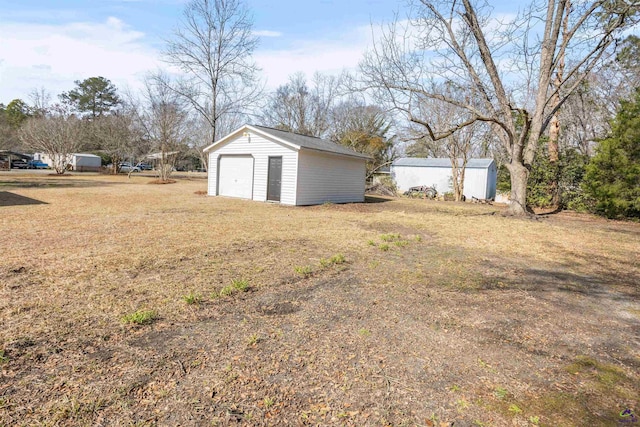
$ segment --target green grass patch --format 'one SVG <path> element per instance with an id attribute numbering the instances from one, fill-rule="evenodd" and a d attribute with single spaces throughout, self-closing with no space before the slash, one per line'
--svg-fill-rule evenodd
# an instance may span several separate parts
<path id="1" fill-rule="evenodd" d="M 364 328 L 362 328 L 358 330 L 358 333 L 361 337 L 366 338 L 370 336 L 371 334 L 371 333 L 368 329 Z"/>
<path id="2" fill-rule="evenodd" d="M 509 412 L 515 415 L 518 415 L 522 413 L 523 412 L 521 408 L 517 405 L 515 404 L 511 404 L 508 409 Z"/>
<path id="3" fill-rule="evenodd" d="M 310 276 L 312 274 L 312 270 L 310 266 L 295 266 L 294 269 L 295 272 L 299 275 L 306 277 Z"/>
<path id="4" fill-rule="evenodd" d="M 128 324 L 145 325 L 151 323 L 157 319 L 157 313 L 153 311 L 149 310 L 139 310 L 135 312 L 124 316 L 123 315 L 122 321 Z"/>
<path id="5" fill-rule="evenodd" d="M 613 365 L 600 362 L 593 358 L 586 356 L 578 356 L 575 361 L 565 368 L 567 372 L 576 375 L 585 375 L 596 381 L 600 386 L 600 388 L 607 388 L 623 382 L 628 378 L 621 369 Z"/>
<path id="6" fill-rule="evenodd" d="M 182 296 L 182 300 L 187 304 L 190 305 L 199 304 L 202 300 L 202 295 L 198 294 L 199 293 L 189 292 L 191 293 Z"/>
<path id="7" fill-rule="evenodd" d="M 346 259 L 344 255 L 340 253 L 339 253 L 329 258 L 322 258 L 320 259 L 320 263 L 321 267 L 325 268 L 329 267 L 333 265 L 337 265 L 342 264 L 346 262 Z"/>
<path id="8" fill-rule="evenodd" d="M 380 235 L 380 240 L 387 242 L 392 242 L 400 239 L 400 234 L 396 233 L 387 233 L 389 234 L 384 234 Z"/>
<path id="9" fill-rule="evenodd" d="M 249 289 L 249 284 L 248 280 L 242 279 L 237 279 L 232 281 L 232 287 L 236 290 L 240 292 L 247 292 Z"/>
<path id="10" fill-rule="evenodd" d="M 218 291 L 214 291 L 211 295 L 212 299 L 223 297 L 233 296 L 235 293 L 242 292 L 248 292 L 250 288 L 249 281 L 245 279 L 234 279 L 231 284 L 226 286 L 222 288 Z"/>
<path id="11" fill-rule="evenodd" d="M 274 398 L 266 397 L 263 399 L 263 403 L 266 410 L 267 409 L 273 406 L 275 402 Z"/>
<path id="12" fill-rule="evenodd" d="M 224 287 L 219 291 L 219 295 L 222 297 L 229 296 L 233 295 L 234 291 L 234 287 L 231 285 L 229 285 Z"/>
<path id="13" fill-rule="evenodd" d="M 506 389 L 502 387 L 497 387 L 494 392 L 494 394 L 497 398 L 502 399 L 504 399 L 507 395 L 508 393 Z"/>

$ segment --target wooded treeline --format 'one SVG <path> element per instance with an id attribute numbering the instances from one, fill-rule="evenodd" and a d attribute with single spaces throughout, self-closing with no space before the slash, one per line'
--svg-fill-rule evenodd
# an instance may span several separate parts
<path id="1" fill-rule="evenodd" d="M 121 160 L 138 159 L 151 152 L 161 152 L 165 169 L 160 177 L 167 180 L 176 152 L 187 153 L 205 169 L 207 164 L 202 149 L 244 123 L 254 123 L 331 140 L 370 155 L 369 175 L 401 155 L 450 157 L 453 170 L 453 188 L 457 200 L 461 199 L 466 161 L 473 157 L 494 157 L 500 166 L 499 190 L 510 193 L 510 214 L 525 215 L 535 206 L 588 210 L 611 217 L 640 217 L 640 38 L 632 34 L 638 23 L 640 4 L 637 0 L 593 1 L 550 0 L 528 4 L 508 18 L 496 16 L 484 2 L 412 0 L 406 7 L 406 18 L 372 28 L 373 42 L 357 70 L 339 76 L 293 73 L 286 84 L 267 92 L 260 71 L 252 56 L 260 41 L 254 34 L 251 12 L 242 0 L 191 0 L 163 52 L 163 60 L 181 73 L 158 71 L 147 75 L 141 93 L 121 92 L 105 77 L 89 77 L 55 98 L 44 87 L 33 91 L 25 100 L 17 99 L 0 106 L 0 148 L 65 154 L 84 150 L 97 153 L 116 166 Z"/>

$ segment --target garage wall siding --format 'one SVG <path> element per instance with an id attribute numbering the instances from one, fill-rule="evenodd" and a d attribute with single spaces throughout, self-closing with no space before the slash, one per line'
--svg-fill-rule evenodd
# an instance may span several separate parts
<path id="1" fill-rule="evenodd" d="M 292 205 L 296 204 L 296 173 L 298 166 L 298 153 L 293 149 L 284 146 L 252 133 L 250 137 L 240 135 L 209 153 L 209 176 L 208 195 L 217 195 L 218 157 L 222 155 L 252 155 L 254 159 L 253 200 L 266 201 L 268 169 L 268 156 L 283 156 L 281 203 Z"/>
<path id="2" fill-rule="evenodd" d="M 321 204 L 328 201 L 335 203 L 364 202 L 365 182 L 366 172 L 365 159 L 352 158 L 341 156 L 327 155 L 301 149 L 299 153 L 298 166 L 298 174 L 297 205 L 306 205 Z"/>

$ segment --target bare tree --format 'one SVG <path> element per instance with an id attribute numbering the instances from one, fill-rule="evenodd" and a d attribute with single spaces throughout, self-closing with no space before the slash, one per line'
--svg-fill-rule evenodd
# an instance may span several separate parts
<path id="1" fill-rule="evenodd" d="M 135 143 L 140 140 L 140 129 L 134 124 L 134 112 L 129 108 L 122 108 L 108 115 L 96 117 L 92 122 L 87 123 L 87 131 L 92 141 L 96 147 L 108 155 L 111 159 L 113 175 L 118 173 L 118 166 L 133 150 Z"/>
<path id="2" fill-rule="evenodd" d="M 453 1 L 439 1 L 415 0 L 409 25 L 403 28 L 398 21 L 390 25 L 361 63 L 361 89 L 370 89 L 380 102 L 389 103 L 406 114 L 410 121 L 422 127 L 424 134 L 433 140 L 443 139 L 476 122 L 486 122 L 498 138 L 506 157 L 511 180 L 510 214 L 523 215 L 527 213 L 526 200 L 527 181 L 539 139 L 548 127 L 552 117 L 592 70 L 602 64 L 604 58 L 611 54 L 614 42 L 622 30 L 636 23 L 638 4 L 636 0 L 601 0 L 569 4 L 569 0 L 547 0 L 545 4 L 533 3 L 513 21 L 506 23 L 491 20 L 489 7 L 469 0 Z M 469 113 L 463 120 L 445 128 L 437 128 L 430 117 L 421 116 L 417 106 L 426 99 L 436 100 L 465 110 Z M 553 88 L 551 83 L 558 70 L 561 57 L 569 64 Z M 443 83 L 462 92 L 463 96 L 451 98 L 441 90 Z M 551 108 L 551 100 L 557 93 L 560 99 Z M 566 30 L 562 32 L 564 15 L 568 14 Z"/>
<path id="3" fill-rule="evenodd" d="M 153 148 L 159 152 L 157 169 L 160 181 L 168 181 L 178 153 L 182 146 L 186 145 L 189 139 L 191 126 L 189 114 L 185 99 L 171 89 L 169 78 L 164 74 L 159 73 L 148 76 L 145 80 L 145 87 L 142 99 L 138 101 L 129 100 L 136 113 L 137 122 L 144 133 L 144 137 L 152 143 Z"/>
<path id="4" fill-rule="evenodd" d="M 462 201 L 464 197 L 464 181 L 468 160 L 480 151 L 480 147 L 487 142 L 488 126 L 484 123 L 477 121 L 463 128 L 442 139 L 434 139 L 424 133 L 421 126 L 411 122 L 406 133 L 416 141 L 407 148 L 407 154 L 412 155 L 423 155 L 448 158 L 451 164 L 452 178 L 452 187 L 455 201 Z M 454 126 L 458 123 L 467 121 L 470 117 L 469 112 L 465 109 L 449 103 L 443 103 L 433 99 L 425 98 L 417 107 L 421 117 L 429 117 L 434 126 L 438 128 L 449 128 Z M 464 92 L 458 90 L 455 94 L 450 86 L 438 89 L 449 98 L 465 102 L 460 96 Z"/>
<path id="5" fill-rule="evenodd" d="M 280 129 L 305 135 L 320 137 L 324 137 L 330 127 L 332 110 L 338 96 L 339 79 L 333 76 L 327 76 L 316 72 L 310 88 L 303 73 L 299 72 L 289 76 L 289 82 L 277 88 L 269 97 L 269 101 L 262 118 L 265 124 Z"/>
<path id="6" fill-rule="evenodd" d="M 247 109 L 258 101 L 261 94 L 261 88 L 257 76 L 259 69 L 251 57 L 259 39 L 252 32 L 252 18 L 242 0 L 192 0 L 186 6 L 180 26 L 175 30 L 173 39 L 168 41 L 164 54 L 165 61 L 180 68 L 187 77 L 183 80 L 172 84 L 170 88 L 185 99 L 210 126 L 208 145 L 223 136 L 228 127 L 224 125 L 225 119 L 233 118 L 246 113 Z"/>
<path id="7" fill-rule="evenodd" d="M 396 148 L 396 135 L 391 133 L 395 123 L 392 118 L 387 112 L 375 105 L 368 105 L 361 100 L 349 99 L 338 104 L 332 109 L 330 129 L 328 133 L 329 139 L 348 147 L 358 152 L 371 156 L 371 160 L 367 161 L 367 180 L 382 167 L 390 165 L 398 156 Z"/>
<path id="8" fill-rule="evenodd" d="M 49 109 L 51 101 L 51 94 L 43 87 L 32 89 L 28 96 L 28 98 L 31 104 L 31 108 L 33 116 L 44 116 Z"/>
<path id="9" fill-rule="evenodd" d="M 574 148 L 587 157 L 593 155 L 596 141 L 605 137 L 610 130 L 609 122 L 612 117 L 605 101 L 601 94 L 599 87 L 600 76 L 593 75 L 579 87 L 565 103 L 560 111 L 560 120 L 563 125 L 559 140 L 561 149 Z"/>
<path id="10" fill-rule="evenodd" d="M 20 139 L 26 146 L 35 151 L 45 153 L 52 161 L 52 166 L 58 174 L 64 174 L 71 160 L 72 155 L 82 149 L 84 132 L 82 121 L 75 116 L 70 114 L 61 107 L 51 109 L 48 115 L 40 117 L 34 117 L 27 120 L 20 130 Z"/>

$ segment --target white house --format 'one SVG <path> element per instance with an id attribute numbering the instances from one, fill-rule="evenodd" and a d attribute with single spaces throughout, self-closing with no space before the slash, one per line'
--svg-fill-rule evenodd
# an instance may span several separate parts
<path id="1" fill-rule="evenodd" d="M 414 186 L 435 186 L 438 193 L 444 193 L 452 191 L 452 170 L 450 158 L 401 158 L 394 161 L 391 167 L 391 174 L 394 179 L 399 190 L 403 192 Z M 468 159 L 465 171 L 463 194 L 468 198 L 475 197 L 479 199 L 494 199 L 496 195 L 497 167 L 494 159 Z"/>
<path id="2" fill-rule="evenodd" d="M 245 125 L 209 146 L 203 151 L 208 152 L 208 194 L 273 202 L 290 205 L 313 205 L 328 202 L 337 203 L 360 202 L 364 201 L 367 156 L 326 140 L 255 125 Z"/>

